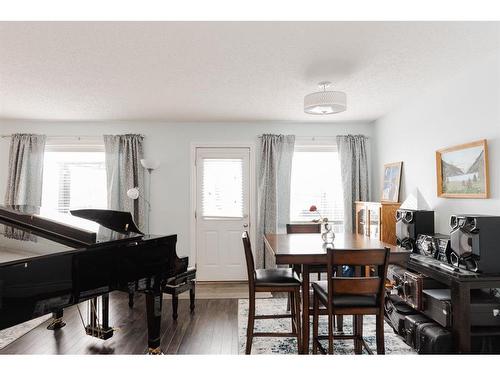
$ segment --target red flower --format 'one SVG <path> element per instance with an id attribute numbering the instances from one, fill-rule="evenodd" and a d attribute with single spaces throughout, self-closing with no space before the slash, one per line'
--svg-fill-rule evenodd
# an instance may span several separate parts
<path id="1" fill-rule="evenodd" d="M 311 205 L 309 209 L 310 212 L 315 212 L 317 211 L 317 207 L 315 205 Z"/>

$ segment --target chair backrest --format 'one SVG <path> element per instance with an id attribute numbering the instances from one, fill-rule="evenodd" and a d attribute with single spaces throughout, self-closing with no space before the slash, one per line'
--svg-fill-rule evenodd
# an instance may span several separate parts
<path id="1" fill-rule="evenodd" d="M 388 248 L 382 249 L 342 250 L 328 249 L 328 262 L 329 266 L 327 270 L 328 276 L 328 301 L 330 306 L 335 295 L 376 295 L 377 308 L 382 308 L 385 296 L 385 283 L 390 252 Z M 334 275 L 333 270 L 345 265 L 352 266 L 355 268 L 355 277 L 345 277 Z M 367 269 L 367 266 L 376 268 L 376 275 L 361 275 L 361 271 Z"/>
<path id="2" fill-rule="evenodd" d="M 304 224 L 286 224 L 286 228 L 287 234 L 302 233 L 321 233 L 321 227 L 320 223 L 308 223 Z"/>
<path id="3" fill-rule="evenodd" d="M 247 267 L 248 279 L 249 286 L 253 286 L 255 278 L 255 266 L 254 261 L 249 235 L 247 231 L 246 231 L 242 233 L 242 238 L 244 249 Z"/>

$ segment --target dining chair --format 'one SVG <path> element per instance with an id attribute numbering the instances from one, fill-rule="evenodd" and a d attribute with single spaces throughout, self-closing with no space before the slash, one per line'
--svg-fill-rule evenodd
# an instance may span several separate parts
<path id="1" fill-rule="evenodd" d="M 296 223 L 292 224 L 286 224 L 286 228 L 287 234 L 298 233 L 321 233 L 321 224 L 319 223 Z"/>
<path id="2" fill-rule="evenodd" d="M 310 233 L 317 233 L 317 234 L 321 233 L 321 223 L 295 223 L 293 224 L 286 224 L 286 230 L 287 234 L 296 234 L 303 233 L 301 234 Z M 321 279 L 321 273 L 326 271 L 326 265 L 315 265 L 310 267 L 310 273 L 317 273 L 318 280 Z M 300 275 L 301 270 L 296 266 L 295 271 Z"/>
<path id="3" fill-rule="evenodd" d="M 321 223 L 295 223 L 293 224 L 287 224 L 286 226 L 287 234 L 302 233 L 314 233 L 321 234 Z M 321 275 L 326 273 L 326 269 L 327 265 L 317 264 L 319 265 L 309 265 L 308 270 L 309 275 L 313 274 L 317 274 L 317 280 L 321 280 Z M 343 316 L 337 314 L 335 321 L 334 326 L 339 333 L 343 333 Z M 299 266 L 292 267 L 300 276 L 302 271 Z M 326 315 L 326 309 L 319 309 L 319 315 Z M 288 299 L 287 304 L 287 311 L 290 311 L 290 299 Z M 309 316 L 313 316 L 313 309 L 309 309 Z M 310 291 L 310 300 L 312 300 L 312 288 Z"/>
<path id="4" fill-rule="evenodd" d="M 247 334 L 246 349 L 245 354 L 251 354 L 252 341 L 254 337 L 296 337 L 299 353 L 301 346 L 301 341 L 300 296 L 301 280 L 293 269 L 289 268 L 265 269 L 255 269 L 255 265 L 249 236 L 247 231 L 242 233 L 242 238 L 247 266 L 249 293 L 249 304 Z M 256 315 L 256 292 L 283 292 L 288 293 L 291 303 L 291 309 L 290 314 L 266 315 Z M 291 318 L 291 332 L 254 332 L 254 324 L 256 319 L 279 319 L 282 318 Z"/>
<path id="5" fill-rule="evenodd" d="M 373 354 L 363 337 L 363 325 L 362 316 L 367 315 L 376 315 L 376 338 L 377 354 L 385 354 L 384 337 L 384 316 L 385 282 L 390 251 L 386 249 L 342 250 L 328 249 L 328 257 L 327 280 L 313 282 L 313 354 L 318 354 L 318 349 L 323 353 L 333 354 L 333 339 L 354 339 L 355 354 L 360 354 L 363 346 L 369 354 Z M 353 315 L 353 335 L 333 335 L 333 319 L 334 315 Z M 326 307 L 328 319 L 328 335 L 319 336 L 319 308 L 320 304 Z M 338 277 L 333 272 L 335 266 L 348 265 L 355 267 L 357 274 L 353 277 Z M 361 276 L 361 271 L 366 266 L 375 267 L 376 275 Z M 324 349 L 319 340 L 328 339 L 328 350 Z"/>

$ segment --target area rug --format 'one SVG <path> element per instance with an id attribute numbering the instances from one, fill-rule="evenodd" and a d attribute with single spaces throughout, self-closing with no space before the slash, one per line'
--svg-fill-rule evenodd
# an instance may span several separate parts
<path id="1" fill-rule="evenodd" d="M 252 350 L 252 354 L 297 354 L 297 343 L 295 338 L 282 337 L 284 338 L 257 337 L 253 339 Z M 416 352 L 405 343 L 393 330 L 386 322 L 384 328 L 386 354 L 416 354 Z M 246 333 L 248 314 L 248 299 L 240 299 L 238 307 L 238 337 L 239 353 L 244 355 L 246 343 Z M 283 314 L 286 309 L 287 300 L 282 298 L 271 298 L 267 299 L 259 299 L 256 303 L 256 314 Z M 261 331 L 290 332 L 291 328 L 290 318 L 285 319 L 274 319 L 256 320 L 255 325 L 255 332 Z M 376 353 L 375 326 L 375 316 L 365 316 L 363 331 L 364 337 L 371 349 Z M 336 340 L 334 343 L 334 350 L 336 354 L 354 354 L 353 340 Z M 352 317 L 344 316 L 344 331 L 347 335 L 352 333 Z M 327 326 L 326 317 L 320 316 L 320 335 L 326 334 L 327 330 Z"/>
<path id="2" fill-rule="evenodd" d="M 40 317 L 17 325 L 0 331 L 0 350 L 4 348 L 8 345 L 46 321 L 51 318 L 51 313 Z"/>

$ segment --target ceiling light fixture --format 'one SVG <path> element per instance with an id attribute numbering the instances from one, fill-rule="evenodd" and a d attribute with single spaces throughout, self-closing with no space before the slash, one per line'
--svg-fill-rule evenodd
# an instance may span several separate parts
<path id="1" fill-rule="evenodd" d="M 309 94 L 304 97 L 304 112 L 308 114 L 317 115 L 323 115 L 339 113 L 346 110 L 346 93 L 339 91 L 327 91 L 327 88 L 331 86 L 331 82 L 323 81 L 317 85 L 324 90 Z"/>

